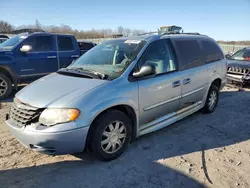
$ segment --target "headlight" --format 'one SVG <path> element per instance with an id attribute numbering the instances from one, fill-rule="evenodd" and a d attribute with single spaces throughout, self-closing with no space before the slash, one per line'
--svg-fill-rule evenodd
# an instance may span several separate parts
<path id="1" fill-rule="evenodd" d="M 78 109 L 45 109 L 42 113 L 39 118 L 39 122 L 43 124 L 44 125 L 51 126 L 56 124 L 61 123 L 69 122 L 74 120 L 79 116 L 80 112 Z"/>

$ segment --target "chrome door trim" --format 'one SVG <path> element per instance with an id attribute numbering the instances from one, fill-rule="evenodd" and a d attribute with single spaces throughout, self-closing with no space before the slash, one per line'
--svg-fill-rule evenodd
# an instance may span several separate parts
<path id="1" fill-rule="evenodd" d="M 179 97 L 175 97 L 170 99 L 169 100 L 158 103 L 151 106 L 149 106 L 142 109 L 145 111 L 147 111 L 160 106 L 174 101 L 182 98 L 180 97 L 182 96 L 177 96 Z"/>
<path id="2" fill-rule="evenodd" d="M 188 107 L 178 111 L 179 112 L 174 112 L 158 119 L 152 122 L 142 126 L 142 127 L 139 131 L 139 136 L 141 136 L 147 134 L 165 127 L 174 123 L 188 116 L 201 109 L 202 108 L 202 104 L 201 101 L 198 102 Z"/>
<path id="3" fill-rule="evenodd" d="M 49 73 L 44 73 L 34 74 L 24 75 L 20 75 L 20 77 L 25 77 L 36 76 L 40 76 L 50 74 L 53 72 L 47 72 Z"/>
<path id="4" fill-rule="evenodd" d="M 183 95 L 182 96 L 182 97 L 186 97 L 200 91 L 204 89 L 206 87 L 202 87 L 202 88 L 197 89 L 193 91 L 187 93 Z"/>
<path id="5" fill-rule="evenodd" d="M 34 69 L 21 69 L 21 72 L 30 71 L 36 70 Z"/>

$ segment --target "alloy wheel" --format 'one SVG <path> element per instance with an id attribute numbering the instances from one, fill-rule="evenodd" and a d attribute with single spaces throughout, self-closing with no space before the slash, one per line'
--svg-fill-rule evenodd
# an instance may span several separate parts
<path id="1" fill-rule="evenodd" d="M 111 123 L 104 129 L 103 135 L 102 133 L 101 147 L 103 151 L 107 153 L 112 154 L 119 150 L 123 145 L 125 141 L 127 132 L 126 128 L 123 122 L 117 121 L 115 121 Z"/>
<path id="2" fill-rule="evenodd" d="M 216 91 L 212 91 L 209 98 L 208 106 L 211 111 L 215 106 L 217 101 L 217 95 Z"/>
<path id="3" fill-rule="evenodd" d="M 2 96 L 7 92 L 8 88 L 8 87 L 7 83 L 4 79 L 0 78 L 0 96 Z"/>

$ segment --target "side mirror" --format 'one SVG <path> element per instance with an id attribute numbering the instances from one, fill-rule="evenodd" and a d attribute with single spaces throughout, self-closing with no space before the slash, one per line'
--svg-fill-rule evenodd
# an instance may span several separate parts
<path id="1" fill-rule="evenodd" d="M 33 48 L 29 45 L 23 45 L 21 49 L 19 50 L 22 52 L 30 52 L 32 49 Z"/>
<path id="2" fill-rule="evenodd" d="M 231 57 L 231 54 L 227 54 L 224 56 L 228 59 L 231 59 L 232 55 Z"/>
<path id="3" fill-rule="evenodd" d="M 133 76 L 136 78 L 147 76 L 154 75 L 156 74 L 156 69 L 154 65 L 149 63 L 150 64 L 146 63 L 146 65 L 143 65 L 139 71 L 140 72 L 135 72 L 134 71 Z"/>

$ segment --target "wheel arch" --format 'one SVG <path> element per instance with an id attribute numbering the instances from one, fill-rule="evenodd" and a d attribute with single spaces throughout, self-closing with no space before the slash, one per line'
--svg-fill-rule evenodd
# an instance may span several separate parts
<path id="1" fill-rule="evenodd" d="M 93 118 L 90 124 L 90 126 L 87 137 L 86 143 L 88 144 L 90 140 L 92 134 L 94 130 L 92 129 L 93 127 L 94 122 L 100 117 L 106 113 L 111 110 L 117 110 L 122 112 L 127 115 L 130 120 L 131 120 L 132 126 L 132 138 L 136 138 L 138 135 L 138 117 L 137 112 L 132 105 L 126 104 L 118 104 L 116 105 L 110 106 L 98 112 Z"/>
<path id="2" fill-rule="evenodd" d="M 216 78 L 216 80 L 215 78 L 211 84 L 212 85 L 216 86 L 219 90 L 220 90 L 222 82 L 222 79 L 220 78 Z"/>
<path id="3" fill-rule="evenodd" d="M 2 73 L 6 75 L 8 77 L 9 77 L 12 83 L 13 85 L 14 83 L 14 87 L 16 87 L 18 83 L 18 80 L 14 73 L 11 69 L 12 68 L 10 68 L 6 66 L 0 66 L 0 73 Z"/>

